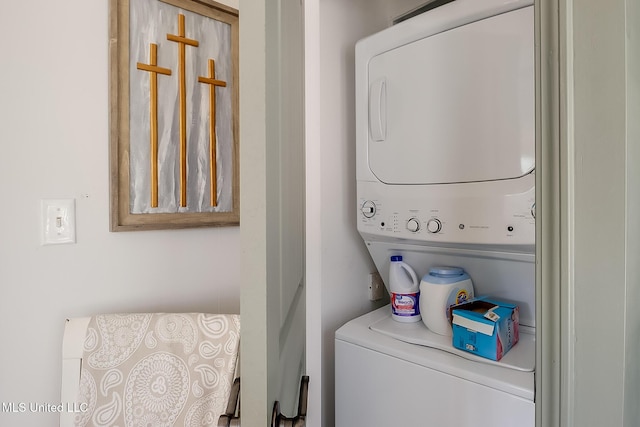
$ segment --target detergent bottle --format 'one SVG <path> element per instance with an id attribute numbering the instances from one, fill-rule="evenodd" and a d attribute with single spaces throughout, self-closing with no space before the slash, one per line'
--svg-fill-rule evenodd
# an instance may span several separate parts
<path id="1" fill-rule="evenodd" d="M 397 321 L 407 323 L 416 322 L 421 320 L 419 305 L 419 297 L 420 295 L 418 279 L 416 274 L 410 266 L 402 261 L 402 256 L 396 255 L 391 257 L 389 276 L 389 286 L 391 294 L 391 298 L 392 318 Z"/>
<path id="2" fill-rule="evenodd" d="M 423 278 L 419 286 L 421 292 L 420 297 L 420 305 L 422 308 L 423 321 L 427 328 L 438 334 L 448 336 L 452 336 L 451 318 L 450 308 L 452 305 L 459 304 L 474 297 L 474 289 L 472 281 L 470 277 L 462 268 L 456 267 L 432 267 L 429 271 Z"/>

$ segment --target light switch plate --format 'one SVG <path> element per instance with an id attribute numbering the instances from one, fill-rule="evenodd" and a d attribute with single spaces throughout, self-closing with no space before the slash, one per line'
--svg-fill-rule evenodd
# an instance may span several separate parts
<path id="1" fill-rule="evenodd" d="M 42 199 L 41 204 L 42 240 L 42 245 L 63 244 L 76 243 L 75 218 L 75 199 Z"/>

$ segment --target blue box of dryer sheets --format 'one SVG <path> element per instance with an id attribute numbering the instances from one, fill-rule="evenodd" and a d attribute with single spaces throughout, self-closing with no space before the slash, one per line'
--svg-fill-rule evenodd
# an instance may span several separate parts
<path id="1" fill-rule="evenodd" d="M 517 305 L 486 298 L 477 298 L 452 307 L 453 346 L 462 350 L 493 360 L 499 360 L 519 341 L 519 309 Z"/>

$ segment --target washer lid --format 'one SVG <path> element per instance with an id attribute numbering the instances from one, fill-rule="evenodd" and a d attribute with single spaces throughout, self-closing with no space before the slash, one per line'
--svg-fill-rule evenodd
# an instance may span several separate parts
<path id="1" fill-rule="evenodd" d="M 533 170 L 535 165 L 534 116 L 534 19 L 532 6 L 468 24 L 412 42 L 373 57 L 368 64 L 369 106 L 368 164 L 371 171 L 380 181 L 390 184 L 441 184 L 509 179 L 524 176 Z"/>

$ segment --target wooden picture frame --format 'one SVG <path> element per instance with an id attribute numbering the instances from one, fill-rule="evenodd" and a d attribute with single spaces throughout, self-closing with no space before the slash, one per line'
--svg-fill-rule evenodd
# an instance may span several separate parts
<path id="1" fill-rule="evenodd" d="M 109 22 L 110 42 L 109 50 L 110 140 L 110 231 L 123 231 L 215 226 L 233 226 L 239 224 L 238 21 L 238 10 L 211 0 L 109 0 L 110 14 Z"/>

